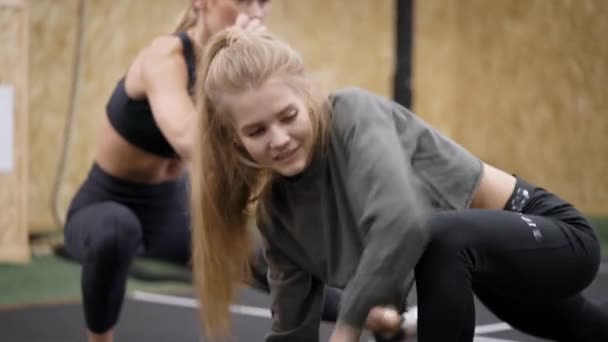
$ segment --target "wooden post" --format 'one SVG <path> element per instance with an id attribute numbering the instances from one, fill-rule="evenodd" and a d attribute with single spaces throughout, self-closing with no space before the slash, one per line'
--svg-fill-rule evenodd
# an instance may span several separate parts
<path id="1" fill-rule="evenodd" d="M 30 258 L 27 221 L 28 169 L 28 64 L 29 33 L 27 0 L 0 0 L 0 47 L 0 83 L 0 217 L 0 262 L 27 262 Z"/>

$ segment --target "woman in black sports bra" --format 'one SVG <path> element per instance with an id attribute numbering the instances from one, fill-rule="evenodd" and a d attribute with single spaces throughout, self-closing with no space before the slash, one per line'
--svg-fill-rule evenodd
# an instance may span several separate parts
<path id="1" fill-rule="evenodd" d="M 118 319 L 124 297 L 128 268 L 136 256 L 159 259 L 182 265 L 188 265 L 190 258 L 190 237 L 187 194 L 186 167 L 193 148 L 194 120 L 195 109 L 191 96 L 195 81 L 195 66 L 203 46 L 212 34 L 230 25 L 236 25 L 249 30 L 264 30 L 263 21 L 269 6 L 268 0 L 189 0 L 189 6 L 177 28 L 175 34 L 158 37 L 140 51 L 124 76 L 118 83 L 107 105 L 107 116 L 103 122 L 90 172 L 73 199 L 68 212 L 64 232 L 67 252 L 82 264 L 81 288 L 89 341 L 113 341 L 112 330 Z M 251 286 L 267 291 L 266 263 L 258 254 L 253 261 Z M 335 321 L 340 293 L 331 288 L 327 294 L 324 316 L 326 320 Z M 378 310 L 370 316 L 369 325 L 380 330 L 399 325 L 390 325 L 384 310 Z"/>
<path id="2" fill-rule="evenodd" d="M 204 0 L 188 0 L 189 6 L 174 34 L 157 37 L 139 52 L 123 78 L 118 83 L 107 105 L 107 115 L 103 122 L 91 170 L 72 201 L 64 229 L 67 252 L 82 264 L 81 288 L 89 341 L 113 341 L 112 330 L 118 319 L 125 291 L 128 269 L 135 256 L 142 256 L 160 259 L 187 266 L 190 259 L 190 238 L 186 179 L 185 171 L 193 143 L 191 130 L 195 111 L 190 94 L 195 82 L 196 59 L 208 38 L 220 29 L 233 24 L 252 30 L 264 29 L 263 22 L 268 6 L 268 1 Z"/>

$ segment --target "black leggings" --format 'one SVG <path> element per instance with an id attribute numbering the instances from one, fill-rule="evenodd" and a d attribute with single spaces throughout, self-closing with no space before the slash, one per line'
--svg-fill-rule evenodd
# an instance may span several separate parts
<path id="1" fill-rule="evenodd" d="M 552 194 L 519 179 L 505 210 L 471 210 L 444 212 L 435 215 L 430 219 L 431 238 L 428 246 L 416 267 L 416 281 L 419 313 L 418 340 L 422 342 L 473 341 L 475 318 L 473 293 L 495 314 L 515 328 L 532 335 L 558 341 L 608 341 L 608 313 L 582 296 L 580 292 L 591 283 L 598 271 L 600 260 L 600 247 L 590 223 L 572 206 Z"/>
<path id="2" fill-rule="evenodd" d="M 113 177 L 94 164 L 87 178 L 73 199 L 68 212 L 64 232 L 67 252 L 82 264 L 81 285 L 85 317 L 89 330 L 96 333 L 103 333 L 112 328 L 117 322 L 124 297 L 128 270 L 134 258 L 140 256 L 168 261 L 175 264 L 187 266 L 190 261 L 190 237 L 186 179 L 154 185 L 129 182 Z M 335 321 L 341 294 L 337 289 L 327 288 L 323 320 Z M 258 257 L 253 260 L 253 277 L 252 286 L 267 291 L 268 286 L 265 274 L 267 266 L 263 257 Z"/>

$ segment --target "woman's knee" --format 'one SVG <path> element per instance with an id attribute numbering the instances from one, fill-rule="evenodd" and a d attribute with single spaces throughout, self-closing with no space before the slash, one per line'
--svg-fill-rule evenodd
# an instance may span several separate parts
<path id="1" fill-rule="evenodd" d="M 89 260 L 93 259 L 97 260 L 101 259 L 106 260 L 110 259 L 130 262 L 135 255 L 138 247 L 142 240 L 142 232 L 141 225 L 135 214 L 131 210 L 124 206 L 117 203 L 107 203 L 95 217 L 91 217 L 93 222 L 90 223 L 96 225 L 95 229 L 85 238 L 85 249 L 86 247 L 85 259 Z"/>
<path id="2" fill-rule="evenodd" d="M 439 213 L 431 216 L 428 222 L 428 227 L 430 235 L 429 247 L 434 248 L 457 251 L 467 247 L 471 238 L 468 225 L 470 224 L 465 217 L 454 212 L 446 212 L 444 213 Z"/>
<path id="3" fill-rule="evenodd" d="M 477 262 L 478 257 L 474 245 L 475 237 L 471 235 L 474 230 L 466 228 L 468 223 L 466 218 L 452 213 L 439 213 L 431 217 L 428 222 L 430 233 L 430 239 L 421 258 L 416 267 L 417 278 L 424 274 L 430 275 L 433 279 L 437 274 L 439 269 L 449 272 L 456 270 L 468 269 L 473 270 Z"/>

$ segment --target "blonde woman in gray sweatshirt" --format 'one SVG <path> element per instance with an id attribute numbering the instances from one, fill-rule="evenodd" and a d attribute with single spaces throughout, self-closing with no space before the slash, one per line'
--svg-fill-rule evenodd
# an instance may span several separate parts
<path id="1" fill-rule="evenodd" d="M 522 332 L 557 341 L 608 341 L 608 314 L 579 294 L 596 276 L 600 260 L 600 248 L 592 225 L 574 207 L 548 191 L 487 164 L 396 103 L 356 88 L 343 89 L 330 95 L 318 94 L 305 72 L 301 56 L 283 42 L 267 34 L 228 29 L 213 37 L 205 52 L 198 79 L 199 115 L 198 144 L 192 166 L 193 244 L 198 293 L 204 303 L 202 316 L 210 334 L 221 334 L 228 327 L 228 307 L 236 284 L 246 277 L 252 238 L 248 225 L 255 215 L 263 240 L 272 300 L 273 326 L 265 341 L 317 341 L 325 285 L 345 289 L 331 342 L 357 342 L 369 311 L 379 307 L 401 307 L 415 273 L 419 308 L 418 340 L 422 342 L 472 341 L 475 323 L 473 293 L 500 318 Z"/>

